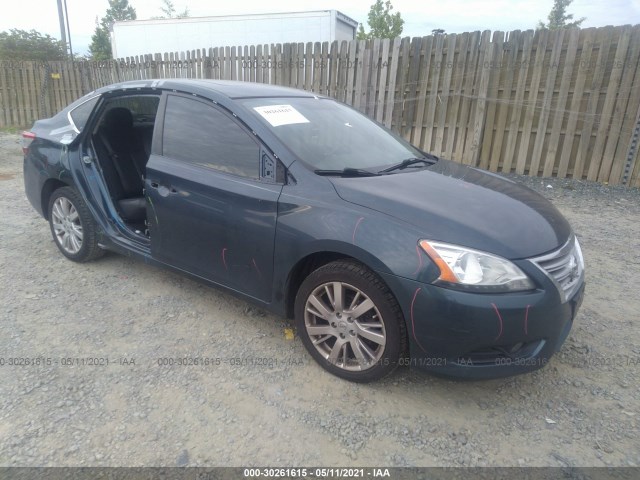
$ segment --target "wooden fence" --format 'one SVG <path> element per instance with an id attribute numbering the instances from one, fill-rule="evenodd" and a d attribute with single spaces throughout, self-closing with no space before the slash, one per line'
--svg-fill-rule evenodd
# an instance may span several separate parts
<path id="1" fill-rule="evenodd" d="M 3 62 L 0 68 L 0 127 L 29 125 L 35 118 L 50 115 L 89 90 L 118 81 L 154 78 L 203 78 L 240 80 L 285 85 L 331 96 L 351 105 L 399 133 L 418 147 L 453 160 L 493 171 L 576 178 L 640 187 L 640 166 L 638 140 L 640 125 L 640 25 L 552 31 L 477 32 L 388 40 L 222 47 L 187 52 L 146 55 L 109 62 L 51 62 L 47 64 Z"/>

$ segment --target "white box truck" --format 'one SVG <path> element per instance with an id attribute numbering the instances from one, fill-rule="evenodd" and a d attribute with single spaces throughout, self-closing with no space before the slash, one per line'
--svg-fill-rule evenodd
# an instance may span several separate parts
<path id="1" fill-rule="evenodd" d="M 324 10 L 320 11 L 293 12 L 266 14 L 232 15 L 225 16 L 140 20 L 115 22 L 112 27 L 111 39 L 113 58 L 122 58 L 136 55 L 183 51 L 222 46 L 238 46 L 282 43 L 349 41 L 356 37 L 358 22 L 335 10 Z"/>

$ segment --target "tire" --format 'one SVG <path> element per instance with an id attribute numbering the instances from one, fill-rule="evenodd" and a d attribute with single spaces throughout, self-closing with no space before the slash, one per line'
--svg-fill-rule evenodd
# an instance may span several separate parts
<path id="1" fill-rule="evenodd" d="M 97 226 L 85 202 L 75 190 L 69 187 L 63 187 L 53 192 L 48 204 L 48 215 L 51 231 L 54 241 L 62 254 L 72 261 L 82 263 L 97 259 L 103 255 L 104 251 L 98 246 L 97 235 Z"/>
<path id="2" fill-rule="evenodd" d="M 379 380 L 394 371 L 407 349 L 407 338 L 405 322 L 400 308 L 393 294 L 378 276 L 362 264 L 354 261 L 341 260 L 330 263 L 312 272 L 302 283 L 297 293 L 294 308 L 297 331 L 310 355 L 327 371 L 341 378 L 354 382 L 365 383 Z"/>

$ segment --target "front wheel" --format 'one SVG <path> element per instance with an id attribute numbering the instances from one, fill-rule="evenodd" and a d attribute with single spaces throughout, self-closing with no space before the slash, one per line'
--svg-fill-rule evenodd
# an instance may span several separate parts
<path id="1" fill-rule="evenodd" d="M 400 357 L 405 353 L 407 343 L 405 323 L 400 308 L 390 290 L 376 274 L 356 261 L 335 261 L 315 270 L 303 282 L 295 299 L 295 313 L 297 329 L 307 350 L 321 366 L 331 373 L 344 379 L 356 382 L 371 382 L 382 378 L 392 372 L 398 365 Z"/>
<path id="2" fill-rule="evenodd" d="M 100 257 L 105 252 L 98 246 L 97 235 L 97 227 L 89 210 L 81 196 L 73 189 L 69 187 L 64 187 L 55 191 L 52 195 L 49 202 L 49 219 L 51 231 L 55 242 L 61 253 L 71 260 L 78 262 L 86 262 Z"/>

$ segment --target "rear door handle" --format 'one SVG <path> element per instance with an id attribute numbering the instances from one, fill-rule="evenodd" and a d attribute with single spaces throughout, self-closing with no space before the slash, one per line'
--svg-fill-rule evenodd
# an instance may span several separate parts
<path id="1" fill-rule="evenodd" d="M 162 185 L 156 182 L 150 182 L 151 189 L 152 188 L 157 190 L 159 195 L 163 197 L 166 197 L 170 195 L 177 194 L 178 192 L 174 187 Z"/>

